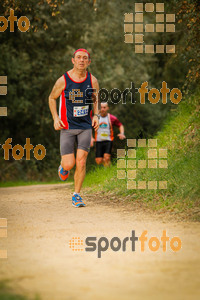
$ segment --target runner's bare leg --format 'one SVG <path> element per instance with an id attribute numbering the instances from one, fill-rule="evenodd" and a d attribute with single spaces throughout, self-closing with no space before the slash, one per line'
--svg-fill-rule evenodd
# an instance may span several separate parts
<path id="1" fill-rule="evenodd" d="M 61 159 L 61 165 L 64 169 L 64 170 L 68 171 L 72 169 L 74 167 L 75 163 L 75 158 L 74 153 L 70 153 L 72 154 L 67 154 L 62 156 Z"/>
<path id="2" fill-rule="evenodd" d="M 111 155 L 107 153 L 104 153 L 103 161 L 104 167 L 109 167 L 111 163 Z"/>
<path id="3" fill-rule="evenodd" d="M 95 158 L 95 160 L 98 165 L 103 164 L 103 157 L 99 157 Z"/>
<path id="4" fill-rule="evenodd" d="M 88 154 L 88 152 L 84 150 L 80 149 L 77 149 L 76 162 L 76 168 L 74 176 L 75 189 L 75 193 L 80 193 L 81 188 L 85 177 L 86 169 L 86 162 Z"/>

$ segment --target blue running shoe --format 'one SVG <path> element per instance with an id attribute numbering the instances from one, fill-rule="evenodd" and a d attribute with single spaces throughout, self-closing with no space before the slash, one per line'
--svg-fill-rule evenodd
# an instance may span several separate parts
<path id="1" fill-rule="evenodd" d="M 61 165 L 60 165 L 58 169 L 58 173 L 59 177 L 62 181 L 66 181 L 68 179 L 70 171 L 67 171 L 63 169 Z"/>
<path id="2" fill-rule="evenodd" d="M 84 202 L 83 202 L 81 197 L 77 194 L 76 194 L 72 196 L 72 205 L 75 207 L 85 207 L 86 206 Z"/>

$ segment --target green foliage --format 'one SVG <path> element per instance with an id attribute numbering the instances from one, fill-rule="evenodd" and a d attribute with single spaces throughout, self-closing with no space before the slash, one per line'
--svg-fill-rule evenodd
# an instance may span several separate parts
<path id="1" fill-rule="evenodd" d="M 90 187 L 97 186 L 101 189 L 103 185 L 111 184 L 110 183 L 116 175 L 116 166 L 112 165 L 111 166 L 110 168 L 105 168 L 102 166 L 97 166 L 86 175 L 83 185 L 83 187 Z"/>
<path id="2" fill-rule="evenodd" d="M 9 286 L 8 281 L 9 280 L 1 280 L 0 283 L 0 299 L 3 300 L 26 300 L 31 299 L 29 298 L 27 298 L 27 297 L 14 292 L 13 289 Z M 40 300 L 40 297 L 38 296 L 33 297 L 35 298 L 31 298 L 33 300 Z"/>
<path id="3" fill-rule="evenodd" d="M 178 23 L 182 26 L 180 26 L 182 30 L 182 34 L 180 38 L 180 43 L 179 56 L 187 67 L 186 81 L 184 85 L 185 89 L 190 90 L 195 88 L 200 82 L 200 47 L 199 43 L 200 35 L 200 19 L 199 15 L 200 9 L 200 4 L 198 0 L 190 0 L 188 1 L 184 1 L 179 3 L 179 10 L 177 14 L 178 16 Z"/>

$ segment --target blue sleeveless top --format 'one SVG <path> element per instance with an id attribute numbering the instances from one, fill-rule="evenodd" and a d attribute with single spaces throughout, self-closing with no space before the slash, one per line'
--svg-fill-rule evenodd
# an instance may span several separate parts
<path id="1" fill-rule="evenodd" d="M 67 71 L 63 76 L 64 76 L 66 84 L 64 89 L 61 94 L 60 99 L 59 116 L 65 125 L 64 129 L 88 129 L 92 128 L 92 95 L 93 89 L 92 85 L 91 74 L 87 71 L 86 77 L 83 81 L 79 82 L 75 82 L 69 75 Z"/>

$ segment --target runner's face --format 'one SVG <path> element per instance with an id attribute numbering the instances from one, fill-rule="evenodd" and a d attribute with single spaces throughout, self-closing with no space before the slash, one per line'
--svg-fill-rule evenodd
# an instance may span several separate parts
<path id="1" fill-rule="evenodd" d="M 78 51 L 75 55 L 74 59 L 73 57 L 72 59 L 72 63 L 73 63 L 75 68 L 79 70 L 86 70 L 88 66 L 89 66 L 91 61 L 90 61 L 87 53 L 82 51 Z"/>
<path id="2" fill-rule="evenodd" d="M 106 116 L 109 108 L 107 104 L 106 103 L 102 103 L 101 106 L 101 114 L 102 116 Z"/>

